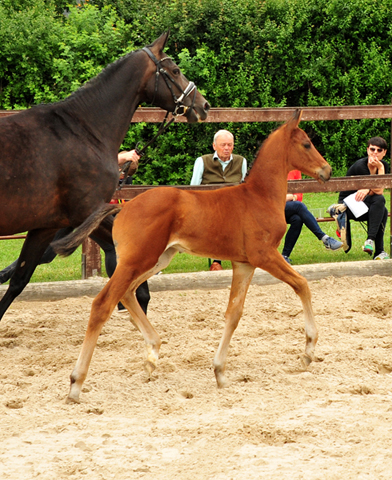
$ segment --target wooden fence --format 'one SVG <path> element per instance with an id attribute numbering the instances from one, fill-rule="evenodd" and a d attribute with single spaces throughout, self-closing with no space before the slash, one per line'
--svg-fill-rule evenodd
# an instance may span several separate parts
<path id="1" fill-rule="evenodd" d="M 333 192 L 348 190 L 355 190 L 361 188 L 375 188 L 379 187 L 392 188 L 392 174 L 383 176 L 349 177 L 334 178 L 322 186 L 314 180 L 297 180 L 288 182 L 288 193 Z M 300 107 L 303 111 L 302 121 L 373 119 L 379 118 L 392 119 L 392 105 L 372 105 L 366 106 L 314 107 Z M 211 108 L 206 122 L 210 123 L 241 122 L 283 122 L 289 119 L 297 108 L 291 107 L 281 108 Z M 90 239 L 84 243 L 82 251 L 82 279 L 101 273 L 101 257 L 98 245 Z M 132 119 L 132 123 L 143 122 L 158 123 L 162 121 L 166 112 L 158 108 L 152 108 L 140 107 L 135 113 Z M 115 198 L 130 199 L 150 188 L 157 188 L 154 186 L 127 186 L 115 194 Z M 205 190 L 222 188 L 221 185 L 195 186 L 176 186 L 176 188 Z M 0 117 L 16 114 L 18 111 L 0 111 Z M 185 117 L 179 117 L 174 121 L 179 122 L 186 121 Z M 320 218 L 317 221 L 326 221 L 330 219 Z M 392 225 L 391 228 L 391 236 L 390 245 L 392 245 Z M 392 145 L 392 127 L 390 143 Z M 391 197 L 391 205 L 390 212 L 392 209 L 392 194 Z"/>

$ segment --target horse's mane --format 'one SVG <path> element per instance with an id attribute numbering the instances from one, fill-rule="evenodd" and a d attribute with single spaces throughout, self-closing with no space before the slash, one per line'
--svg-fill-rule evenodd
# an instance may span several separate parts
<path id="1" fill-rule="evenodd" d="M 252 160 L 249 164 L 249 165 L 244 181 L 245 182 L 251 171 L 260 152 L 264 146 L 269 137 L 276 131 L 284 125 L 284 123 L 278 125 L 262 142 L 256 152 Z"/>
<path id="2" fill-rule="evenodd" d="M 32 107 L 33 109 L 38 108 L 43 108 L 57 106 L 66 106 L 70 102 L 83 96 L 88 92 L 90 88 L 105 84 L 108 78 L 110 78 L 123 64 L 125 62 L 139 50 L 129 52 L 129 53 L 119 58 L 113 62 L 107 65 L 101 72 L 91 79 L 89 80 L 68 96 L 65 99 L 50 103 L 42 103 L 38 105 Z"/>
<path id="3" fill-rule="evenodd" d="M 117 72 L 122 65 L 132 56 L 137 52 L 133 51 L 121 57 L 108 65 L 97 75 L 88 81 L 66 98 L 61 102 L 67 102 L 68 100 L 72 100 L 84 94 L 86 90 L 92 87 L 105 83 L 107 79 Z"/>

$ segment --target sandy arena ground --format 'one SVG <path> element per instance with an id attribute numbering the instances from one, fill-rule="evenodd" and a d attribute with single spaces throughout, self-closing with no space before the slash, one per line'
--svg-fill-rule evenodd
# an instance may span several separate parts
<path id="1" fill-rule="evenodd" d="M 320 360 L 303 371 L 299 358 L 305 344 L 302 308 L 299 300 L 287 285 L 251 286 L 242 319 L 231 343 L 227 371 L 229 387 L 217 390 L 212 367 L 212 359 L 222 333 L 223 321 L 229 290 L 160 292 L 152 294 L 149 318 L 163 339 L 159 364 L 152 381 L 147 382 L 143 368 L 144 344 L 140 334 L 130 323 L 127 315 L 115 313 L 104 329 L 95 352 L 79 405 L 65 405 L 69 384 L 69 376 L 79 354 L 93 298 L 86 297 L 47 302 L 14 302 L 0 325 L 0 478 L 16 480 L 102 479 L 207 480 L 297 479 L 322 480 L 392 479 L 392 281 L 390 277 L 328 278 L 310 283 L 320 336 L 316 352 Z"/>

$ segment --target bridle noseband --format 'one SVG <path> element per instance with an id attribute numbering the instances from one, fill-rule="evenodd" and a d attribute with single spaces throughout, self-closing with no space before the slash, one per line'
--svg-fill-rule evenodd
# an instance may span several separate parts
<path id="1" fill-rule="evenodd" d="M 180 86 L 160 64 L 165 60 L 170 59 L 170 57 L 165 57 L 160 60 L 158 60 L 148 47 L 144 47 L 142 50 L 146 52 L 150 58 L 155 63 L 157 70 L 156 68 L 154 95 L 151 103 L 154 103 L 158 88 L 159 75 L 162 75 L 163 78 L 172 95 L 175 106 L 172 117 L 168 123 L 167 120 L 169 111 L 167 111 L 166 115 L 154 137 L 141 149 L 136 146 L 135 151 L 140 157 L 143 156 L 147 147 L 153 143 L 157 137 L 163 133 L 175 119 L 175 117 L 185 115 L 189 109 L 193 111 L 197 92 L 197 87 L 193 82 L 189 82 L 184 91 Z M 131 163 L 130 161 L 124 163 L 121 172 L 125 173 L 121 184 L 118 186 L 117 190 L 121 189 L 122 185 L 124 185 L 127 178 Z M 192 102 L 189 107 L 183 104 L 184 100 L 193 92 L 194 91 Z M 172 85 L 173 85 L 182 93 L 178 98 L 173 90 Z"/>
<path id="2" fill-rule="evenodd" d="M 163 78 L 172 95 L 175 105 L 176 105 L 174 110 L 172 113 L 173 116 L 180 116 L 185 115 L 188 109 L 194 109 L 194 105 L 196 97 L 197 89 L 196 85 L 190 81 L 184 91 L 180 86 L 169 74 L 162 66 L 161 63 L 165 60 L 170 59 L 170 57 L 165 57 L 159 61 L 147 46 L 141 49 L 146 52 L 151 59 L 155 64 L 157 69 L 156 71 L 154 95 L 152 102 L 153 103 L 157 94 L 159 75 L 162 75 Z M 183 101 L 190 95 L 193 90 L 194 92 L 192 101 L 191 106 L 188 107 L 184 105 Z M 181 92 L 181 96 L 177 97 L 172 88 L 172 84 Z"/>

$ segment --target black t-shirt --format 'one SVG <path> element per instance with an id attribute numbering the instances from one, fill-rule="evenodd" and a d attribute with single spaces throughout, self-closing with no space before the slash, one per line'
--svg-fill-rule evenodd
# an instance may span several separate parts
<path id="1" fill-rule="evenodd" d="M 356 161 L 347 171 L 346 176 L 371 175 L 368 167 L 368 157 L 364 157 Z M 351 191 L 344 191 L 340 192 L 339 196 L 338 203 L 342 203 L 345 198 L 351 194 L 356 192 L 357 190 Z M 380 161 L 384 164 L 385 174 L 389 174 L 389 165 L 384 159 Z"/>

